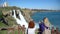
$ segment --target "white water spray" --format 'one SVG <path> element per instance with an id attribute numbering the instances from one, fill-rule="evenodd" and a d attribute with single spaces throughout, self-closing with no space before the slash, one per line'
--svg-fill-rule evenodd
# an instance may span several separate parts
<path id="1" fill-rule="evenodd" d="M 28 24 L 24 18 L 24 17 L 20 11 L 21 10 L 17 10 L 19 13 L 18 12 L 19 16 L 20 19 L 18 19 L 16 15 L 15 10 L 13 10 L 14 14 L 13 16 L 15 19 L 17 23 L 18 24 L 22 25 L 20 26 L 25 25 L 26 28 L 28 28 Z"/>
<path id="2" fill-rule="evenodd" d="M 16 19 L 15 9 L 14 11 L 13 9 L 14 14 L 13 15 L 14 18 Z"/>

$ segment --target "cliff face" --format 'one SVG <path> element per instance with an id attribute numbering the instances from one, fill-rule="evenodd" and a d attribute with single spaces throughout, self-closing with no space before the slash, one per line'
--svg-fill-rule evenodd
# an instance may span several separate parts
<path id="1" fill-rule="evenodd" d="M 10 14 L 11 14 L 10 11 L 2 11 L 3 15 L 2 19 L 3 17 L 5 20 L 3 21 L 6 21 L 9 26 L 17 25 L 17 24 L 15 20 Z"/>
<path id="2" fill-rule="evenodd" d="M 23 14 L 25 18 L 27 21 L 28 22 L 30 22 L 31 18 L 32 20 L 31 15 L 34 13 L 38 11 L 33 11 L 29 9 L 22 9 Z"/>
<path id="3" fill-rule="evenodd" d="M 10 9 L 11 10 L 14 10 L 12 9 L 19 10 L 17 9 L 21 10 L 22 14 L 28 23 L 29 21 L 30 23 L 31 17 L 30 15 L 32 14 L 31 10 L 23 10 L 18 8 L 12 7 L 14 8 L 9 7 L 11 8 L 7 7 L 3 7 L 6 9 L 0 8 L 2 10 L 0 10 L 2 13 L 3 18 L 2 16 L 3 19 L 4 17 L 4 21 L 6 21 L 9 26 L 17 25 L 16 21 L 11 15 Z M 1 22 L 0 20 L 1 23 L 5 23 L 5 22 Z M 18 14 L 17 10 L 16 13 Z M 8 8 L 9 10 L 7 10 Z M 1 16 L 1 15 L 0 14 L 0 16 Z M 17 15 L 17 17 L 18 17 L 18 16 Z M 0 24 L 0 26 L 1 26 L 1 25 Z"/>
<path id="4" fill-rule="evenodd" d="M 31 18 L 30 13 L 30 11 L 28 10 L 22 10 L 23 12 L 23 14 L 25 18 L 27 21 L 28 22 L 29 22 Z"/>
<path id="5" fill-rule="evenodd" d="M 11 14 L 10 11 L 11 10 L 13 10 L 13 7 L 3 7 L 5 8 L 1 7 L 0 10 L 0 27 L 6 27 L 10 26 L 10 27 L 14 25 L 18 25 L 17 24 L 15 20 L 10 14 Z"/>

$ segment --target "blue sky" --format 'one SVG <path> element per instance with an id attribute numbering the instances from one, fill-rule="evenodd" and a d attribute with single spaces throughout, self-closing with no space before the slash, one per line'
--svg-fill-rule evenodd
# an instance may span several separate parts
<path id="1" fill-rule="evenodd" d="M 28 8 L 41 9 L 55 9 L 53 10 L 57 9 L 55 10 L 60 10 L 60 0 L 0 0 L 0 3 L 4 3 L 2 2 L 7 1 L 10 6 L 15 6 L 23 8 Z"/>

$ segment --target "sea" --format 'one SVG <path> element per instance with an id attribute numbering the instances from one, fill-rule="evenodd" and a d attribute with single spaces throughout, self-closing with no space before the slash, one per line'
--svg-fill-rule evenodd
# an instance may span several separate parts
<path id="1" fill-rule="evenodd" d="M 37 28 L 39 28 L 39 21 L 42 21 L 44 17 L 47 17 L 49 21 L 51 24 L 52 25 L 56 28 L 57 26 L 60 30 L 60 11 L 42 11 L 44 12 L 40 11 L 42 12 L 36 12 L 31 15 L 32 18 L 35 23 Z"/>

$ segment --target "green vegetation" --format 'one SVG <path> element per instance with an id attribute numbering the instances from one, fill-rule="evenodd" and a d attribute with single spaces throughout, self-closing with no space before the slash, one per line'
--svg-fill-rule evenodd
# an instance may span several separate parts
<path id="1" fill-rule="evenodd" d="M 0 34 L 8 34 L 8 31 L 6 30 L 2 30 L 1 32 L 0 30 Z M 16 30 L 15 29 L 14 34 L 18 34 L 18 31 Z M 20 34 L 22 34 L 22 31 L 20 31 Z M 12 34 L 12 33 L 13 32 L 9 33 Z"/>
<path id="2" fill-rule="evenodd" d="M 0 27 L 6 27 L 8 25 L 6 25 L 0 21 Z M 3 18 L 3 15 L 1 10 L 0 13 L 0 19 Z"/>
<path id="3" fill-rule="evenodd" d="M 1 10 L 0 12 L 0 18 L 2 18 L 3 17 L 2 12 Z"/>
<path id="4" fill-rule="evenodd" d="M 8 34 L 8 31 L 6 30 L 2 30 L 4 31 L 0 31 L 0 34 Z M 14 34 L 18 34 L 18 30 L 16 30 L 15 29 Z M 20 34 L 22 34 L 22 31 L 20 31 Z M 9 33 L 12 34 L 12 33 L 13 32 Z M 35 33 L 37 34 L 37 32 Z"/>
<path id="5" fill-rule="evenodd" d="M 1 32 L 0 30 L 0 34 L 7 34 L 8 31 L 6 30 L 2 30 Z"/>
<path id="6" fill-rule="evenodd" d="M 17 25 L 16 21 L 15 20 L 12 16 L 9 16 L 5 17 L 5 13 L 8 14 L 7 12 L 14 9 L 21 9 L 19 8 L 14 6 L 12 7 L 3 7 L 5 8 L 1 7 L 0 10 L 0 18 L 3 18 L 7 21 L 9 26 L 5 25 L 7 24 L 2 23 L 2 21 L 0 21 L 0 28 L 7 27 L 13 27 L 13 25 Z M 0 34 L 7 34 L 9 32 L 6 30 L 2 30 L 1 29 Z M 18 31 L 17 30 L 13 31 L 16 33 L 14 34 L 18 34 Z M 19 33 L 22 34 L 22 33 L 23 32 Z M 11 34 L 12 34 L 12 33 L 11 32 Z"/>
<path id="7" fill-rule="evenodd" d="M 0 18 L 4 18 L 6 22 L 7 20 L 8 24 L 10 27 L 17 24 L 15 20 L 12 16 L 9 16 L 5 17 L 8 13 L 9 15 L 9 11 L 15 9 L 21 9 L 15 6 L 11 6 L 13 7 L 0 7 Z M 6 27 L 7 25 L 3 23 L 2 24 L 2 20 L 0 20 L 0 27 Z"/>
<path id="8" fill-rule="evenodd" d="M 3 24 L 5 23 L 0 22 L 0 27 L 7 27 L 7 25 Z"/>

